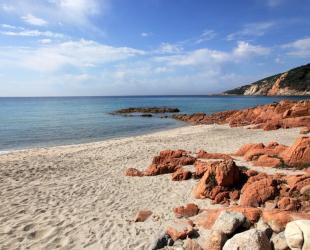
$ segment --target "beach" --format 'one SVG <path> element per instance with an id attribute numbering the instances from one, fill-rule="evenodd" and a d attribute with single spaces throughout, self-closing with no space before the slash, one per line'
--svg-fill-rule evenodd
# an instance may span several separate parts
<path id="1" fill-rule="evenodd" d="M 233 153 L 244 144 L 275 141 L 290 146 L 299 135 L 299 128 L 283 129 L 268 131 L 247 129 L 242 127 L 236 128 L 231 128 L 227 125 L 200 125 L 189 126 L 138 136 L 107 140 L 101 142 L 44 148 L 37 148 L 0 155 L 0 190 L 1 195 L 0 214 L 0 249 L 150 249 L 151 244 L 166 228 L 169 223 L 175 219 L 172 212 L 172 208 L 194 201 L 200 207 L 213 207 L 209 199 L 199 200 L 193 198 L 192 191 L 198 180 L 191 179 L 185 182 L 172 182 L 170 174 L 151 177 L 124 177 L 125 168 L 132 167 L 143 170 L 151 163 L 153 157 L 162 150 L 169 149 L 181 149 L 188 150 L 194 153 L 198 150 L 203 149 L 209 152 Z M 132 222 L 138 210 L 152 210 L 152 216 L 144 222 Z"/>

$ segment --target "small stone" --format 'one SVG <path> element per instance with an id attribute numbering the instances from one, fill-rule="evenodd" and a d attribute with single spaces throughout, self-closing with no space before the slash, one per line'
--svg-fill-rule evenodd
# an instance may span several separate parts
<path id="1" fill-rule="evenodd" d="M 134 220 L 134 222 L 143 222 L 149 218 L 152 214 L 152 212 L 147 210 L 142 210 L 138 212 Z"/>
<path id="2" fill-rule="evenodd" d="M 175 241 L 179 239 L 184 239 L 188 236 L 191 236 L 193 233 L 193 227 L 190 222 L 183 220 L 185 221 L 178 221 L 173 223 L 167 230 L 167 234 Z"/>
<path id="3" fill-rule="evenodd" d="M 197 205 L 196 204 L 190 203 L 191 204 L 187 204 L 184 208 L 184 206 L 174 208 L 173 211 L 176 217 L 179 218 L 185 217 L 186 218 L 197 215 L 199 211 L 199 209 Z"/>
<path id="4" fill-rule="evenodd" d="M 244 223 L 246 219 L 244 215 L 241 213 L 236 212 L 222 211 L 216 221 L 212 228 L 212 230 L 216 231 L 220 231 L 226 234 L 231 234 L 240 226 Z"/>

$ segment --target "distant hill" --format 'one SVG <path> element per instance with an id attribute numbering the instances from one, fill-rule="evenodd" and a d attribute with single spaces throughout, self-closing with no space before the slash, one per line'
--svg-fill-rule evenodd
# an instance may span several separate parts
<path id="1" fill-rule="evenodd" d="M 230 90 L 224 92 L 223 95 L 251 95 L 274 96 L 280 95 L 287 96 L 291 96 L 295 95 L 308 96 L 310 95 L 310 62 L 309 64 L 298 67 L 290 70 L 286 72 L 271 76 L 255 82 L 251 84 L 243 86 Z"/>

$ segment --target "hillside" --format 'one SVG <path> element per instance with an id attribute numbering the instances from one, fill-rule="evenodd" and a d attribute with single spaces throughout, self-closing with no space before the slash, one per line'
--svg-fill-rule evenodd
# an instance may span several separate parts
<path id="1" fill-rule="evenodd" d="M 290 70 L 286 72 L 271 76 L 255 82 L 248 85 L 243 86 L 230 90 L 224 92 L 223 95 L 253 95 L 274 96 L 281 95 L 286 96 L 290 96 L 299 95 L 306 96 L 310 95 L 310 63 Z"/>

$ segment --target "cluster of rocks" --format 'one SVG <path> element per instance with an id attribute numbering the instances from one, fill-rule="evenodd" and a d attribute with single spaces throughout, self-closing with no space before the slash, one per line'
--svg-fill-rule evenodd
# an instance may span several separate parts
<path id="1" fill-rule="evenodd" d="M 177 115 L 173 115 L 173 118 L 194 124 L 228 124 L 232 127 L 249 126 L 256 129 L 273 130 L 281 128 L 306 127 L 300 132 L 305 133 L 309 133 L 310 115 L 310 100 L 298 101 L 293 101 L 283 100 L 278 103 L 274 103 L 240 110 L 233 110 L 215 113 L 210 115 L 202 113 L 195 113 L 191 115 L 181 114 Z"/>
<path id="2" fill-rule="evenodd" d="M 305 136 L 304 136 L 297 139 L 293 145 L 289 147 L 284 145 L 279 144 L 276 142 L 272 142 L 267 145 L 261 143 L 257 144 L 247 144 L 241 147 L 234 155 L 235 156 L 243 157 L 246 161 L 251 161 L 254 166 L 275 167 L 285 167 L 304 168 L 309 167 L 310 163 L 310 138 Z"/>
<path id="3" fill-rule="evenodd" d="M 118 115 L 126 115 L 134 113 L 140 113 L 141 115 L 142 116 L 147 117 L 151 117 L 153 113 L 154 114 L 173 113 L 177 113 L 181 111 L 177 108 L 163 107 L 129 107 L 131 108 L 120 109 L 115 111 L 109 114 Z"/>
<path id="4" fill-rule="evenodd" d="M 226 249 L 281 249 L 307 249 L 310 242 L 310 233 L 309 229 L 310 217 L 310 176 L 309 172 L 310 160 L 310 138 L 304 136 L 297 139 L 295 143 L 290 147 L 273 142 L 267 145 L 261 144 L 249 144 L 242 147 L 234 154 L 211 153 L 201 150 L 196 154 L 183 150 L 169 150 L 161 151 L 159 155 L 154 157 L 151 164 L 143 171 L 133 168 L 127 168 L 125 176 L 152 176 L 164 174 L 171 174 L 172 181 L 184 181 L 191 178 L 197 179 L 198 182 L 193 191 L 193 196 L 198 199 L 211 199 L 214 204 L 222 204 L 225 207 L 214 209 L 201 209 L 194 204 L 173 208 L 177 220 L 168 228 L 163 237 L 154 243 L 154 249 L 166 248 L 167 249 L 203 249 L 207 250 Z M 243 157 L 247 160 L 267 166 L 287 166 L 294 168 L 302 166 L 305 170 L 305 174 L 287 176 L 279 174 L 271 175 L 237 166 L 234 160 L 236 156 Z M 279 159 L 279 164 L 268 164 Z M 250 241 L 252 248 L 247 248 Z M 203 237 L 207 229 L 207 237 Z M 190 168 L 186 165 L 194 165 Z"/>

